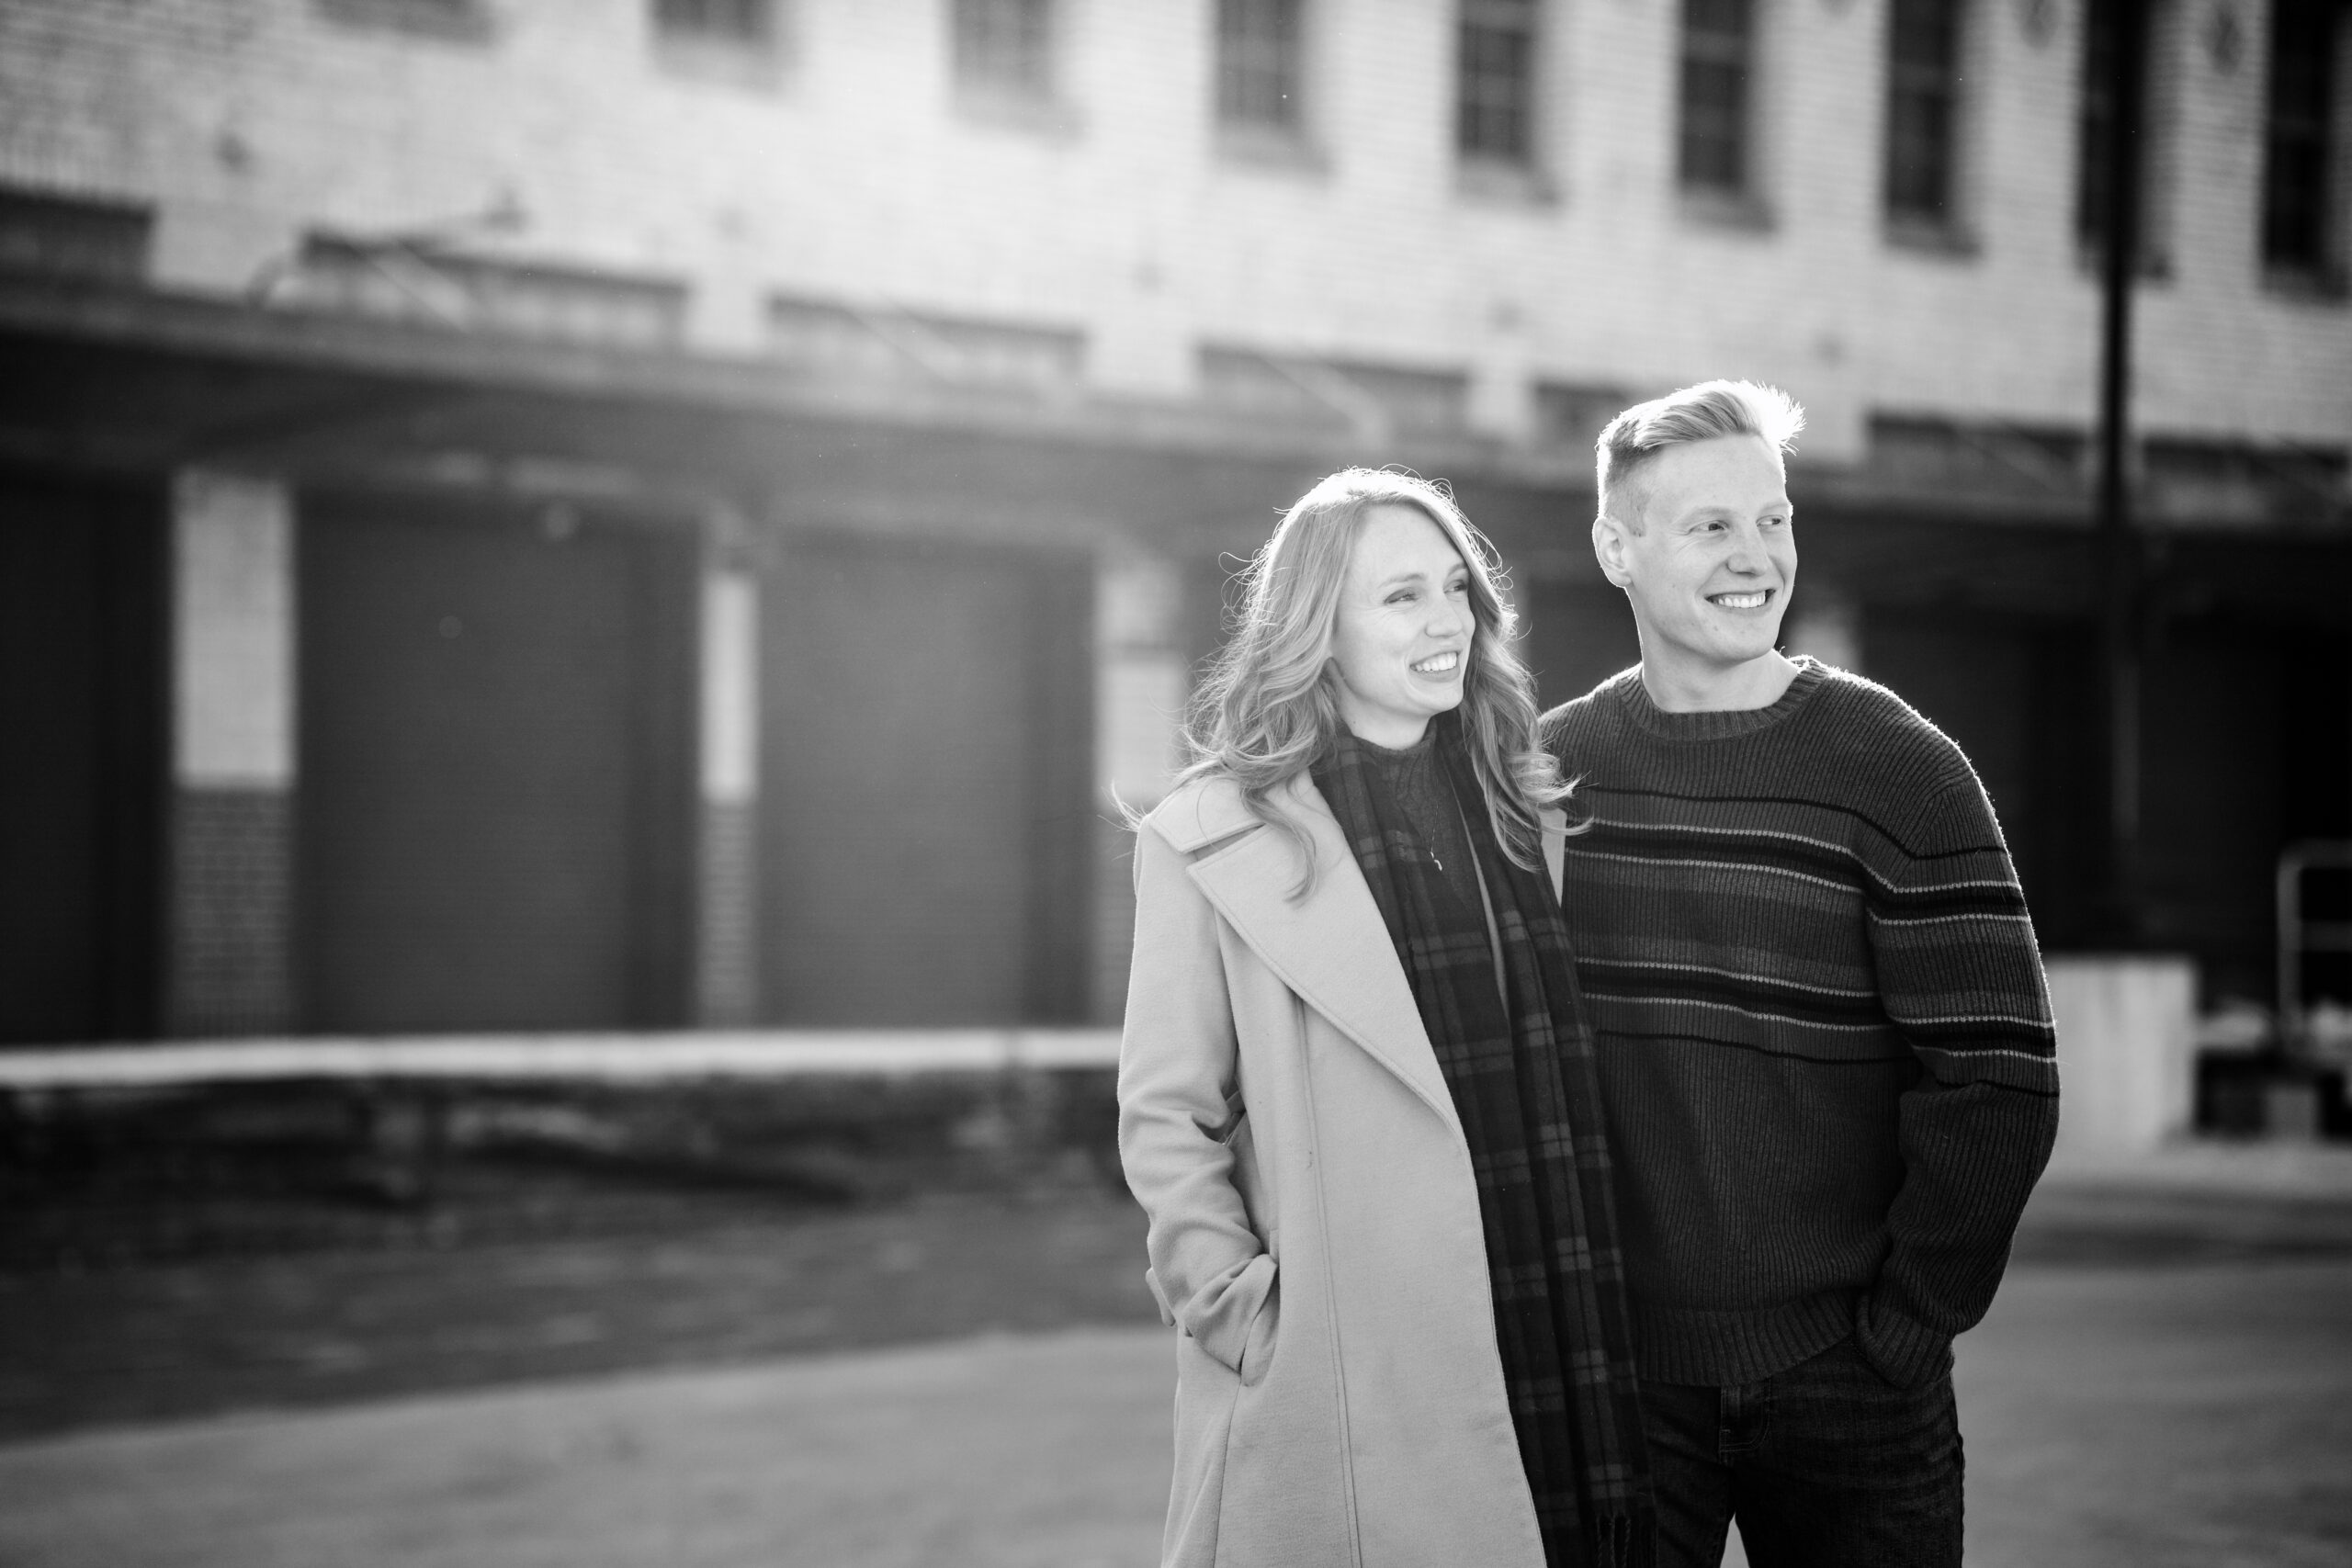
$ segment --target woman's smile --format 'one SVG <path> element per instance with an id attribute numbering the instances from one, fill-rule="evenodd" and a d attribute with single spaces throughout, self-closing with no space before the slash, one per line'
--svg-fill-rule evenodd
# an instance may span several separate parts
<path id="1" fill-rule="evenodd" d="M 1470 570 L 1450 537 L 1428 513 L 1414 506 L 1389 503 L 1370 509 L 1352 547 L 1333 626 L 1330 656 L 1338 674 L 1338 701 L 1343 719 L 1359 738 L 1394 750 L 1418 742 L 1431 716 L 1460 705 L 1476 621 L 1471 599 Z"/>

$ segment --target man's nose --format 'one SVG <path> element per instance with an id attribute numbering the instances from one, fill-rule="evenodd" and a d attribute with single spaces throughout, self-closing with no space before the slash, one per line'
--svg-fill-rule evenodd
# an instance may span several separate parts
<path id="1" fill-rule="evenodd" d="M 1733 525 L 1731 547 L 1725 564 L 1733 570 L 1747 572 L 1760 572 L 1770 565 L 1759 530 L 1752 522 Z"/>

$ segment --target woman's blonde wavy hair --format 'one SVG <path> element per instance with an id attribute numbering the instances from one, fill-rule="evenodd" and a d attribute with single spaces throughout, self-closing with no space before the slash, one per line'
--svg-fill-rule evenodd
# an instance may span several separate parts
<path id="1" fill-rule="evenodd" d="M 1573 790 L 1538 739 L 1538 711 L 1532 676 L 1511 649 L 1518 625 L 1495 552 L 1441 485 L 1396 469 L 1349 468 L 1324 478 L 1293 505 L 1236 581 L 1241 592 L 1227 639 L 1193 694 L 1183 731 L 1190 759 L 1178 782 L 1218 776 L 1233 778 L 1256 816 L 1296 844 L 1306 870 L 1293 897 L 1308 893 L 1317 873 L 1307 835 L 1275 799 L 1275 791 L 1311 766 L 1342 728 L 1330 648 L 1347 569 L 1366 516 L 1380 505 L 1403 505 L 1424 513 L 1444 532 L 1467 566 L 1475 629 L 1460 716 L 1464 739 L 1498 840 L 1510 859 L 1530 870 L 1542 864 L 1540 809 L 1564 801 Z"/>

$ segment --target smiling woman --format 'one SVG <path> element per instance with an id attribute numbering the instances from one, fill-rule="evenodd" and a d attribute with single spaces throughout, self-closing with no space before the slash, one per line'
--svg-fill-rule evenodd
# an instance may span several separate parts
<path id="1" fill-rule="evenodd" d="M 1408 475 L 1352 468 L 1328 478 L 1295 504 L 1247 571 L 1238 625 L 1202 687 L 1187 730 L 1194 760 L 1177 789 L 1136 826 L 1137 924 L 1120 1076 L 1121 1152 L 1128 1181 L 1149 1217 L 1149 1280 L 1178 1337 L 1175 1461 L 1162 1562 L 1352 1563 L 1371 1540 L 1393 1561 L 1558 1566 L 1645 1562 L 1653 1528 L 1597 1089 L 1556 893 L 1566 786 L 1536 741 L 1532 681 L 1510 649 L 1514 619 L 1488 547 L 1442 490 Z"/>
<path id="2" fill-rule="evenodd" d="M 1427 512 L 1393 502 L 1371 508 L 1362 523 L 1337 606 L 1331 640 L 1340 711 L 1349 728 L 1360 739 L 1392 750 L 1414 746 L 1423 739 L 1430 716 L 1457 707 L 1463 700 L 1469 647 L 1476 625 L 1470 601 L 1470 569 L 1453 542 Z"/>

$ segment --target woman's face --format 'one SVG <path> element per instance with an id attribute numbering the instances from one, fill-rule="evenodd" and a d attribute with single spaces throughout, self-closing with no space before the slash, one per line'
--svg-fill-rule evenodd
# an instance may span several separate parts
<path id="1" fill-rule="evenodd" d="M 1444 531 L 1418 507 L 1392 502 L 1371 509 L 1359 530 L 1344 580 L 1333 632 L 1331 659 L 1337 667 L 1340 716 L 1358 738 L 1393 750 L 1418 742 L 1433 715 L 1457 707 L 1463 699 L 1475 628 L 1467 567 Z"/>

